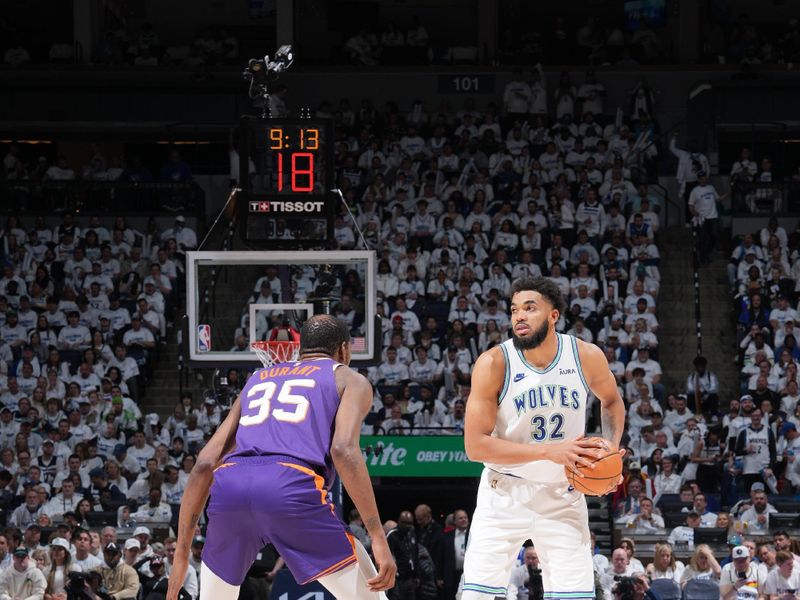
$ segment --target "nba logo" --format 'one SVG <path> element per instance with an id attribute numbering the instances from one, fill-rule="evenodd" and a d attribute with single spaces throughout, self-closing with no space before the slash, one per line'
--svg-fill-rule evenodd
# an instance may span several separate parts
<path id="1" fill-rule="evenodd" d="M 203 325 L 197 325 L 197 344 L 199 352 L 211 352 L 211 332 L 210 325 L 205 324 Z"/>

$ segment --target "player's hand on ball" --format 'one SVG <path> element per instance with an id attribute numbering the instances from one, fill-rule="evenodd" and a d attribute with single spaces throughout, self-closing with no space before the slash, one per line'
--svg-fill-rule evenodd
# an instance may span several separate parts
<path id="1" fill-rule="evenodd" d="M 592 462 L 600 456 L 602 450 L 608 448 L 607 441 L 602 438 L 596 437 L 589 438 L 581 436 L 576 439 L 547 445 L 546 448 L 549 454 L 548 459 L 556 463 L 574 469 L 579 466 L 584 466 L 591 469 L 595 468 Z M 577 472 L 579 476 L 584 477 L 578 470 Z"/>
<path id="2" fill-rule="evenodd" d="M 376 565 L 378 569 L 378 574 L 367 581 L 371 591 L 376 592 L 385 591 L 394 587 L 397 568 L 385 538 L 381 539 L 373 539 L 372 550 Z"/>

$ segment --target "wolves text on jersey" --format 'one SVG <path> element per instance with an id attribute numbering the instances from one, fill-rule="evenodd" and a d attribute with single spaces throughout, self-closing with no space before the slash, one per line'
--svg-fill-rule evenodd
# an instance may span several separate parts
<path id="1" fill-rule="evenodd" d="M 580 391 L 576 389 L 572 389 L 562 385 L 549 384 L 533 387 L 513 397 L 513 402 L 518 415 L 529 410 L 534 410 L 540 408 L 553 408 L 555 407 L 576 410 L 580 409 Z"/>

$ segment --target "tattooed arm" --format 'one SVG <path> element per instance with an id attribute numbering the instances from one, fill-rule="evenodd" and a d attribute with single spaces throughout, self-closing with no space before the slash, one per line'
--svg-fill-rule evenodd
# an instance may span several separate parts
<path id="1" fill-rule="evenodd" d="M 167 600 L 177 600 L 179 590 L 183 584 L 188 566 L 188 560 L 192 539 L 201 514 L 205 506 L 213 480 L 213 472 L 224 456 L 232 450 L 235 442 L 235 437 L 240 416 L 240 404 L 237 398 L 226 418 L 200 453 L 194 467 L 190 473 L 181 503 L 175 554 L 169 581 Z"/>
<path id="2" fill-rule="evenodd" d="M 599 347 L 577 340 L 582 370 L 588 386 L 601 403 L 601 418 L 602 434 L 604 438 L 610 441 L 614 448 L 619 448 L 625 424 L 625 407 L 619 392 L 614 375 L 609 370 L 607 359 Z"/>

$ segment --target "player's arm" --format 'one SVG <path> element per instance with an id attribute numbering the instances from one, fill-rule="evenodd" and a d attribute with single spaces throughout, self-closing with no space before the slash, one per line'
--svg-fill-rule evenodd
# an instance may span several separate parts
<path id="1" fill-rule="evenodd" d="M 616 383 L 616 379 L 609 369 L 607 359 L 600 348 L 592 344 L 588 344 L 579 339 L 577 340 L 579 357 L 585 379 L 592 393 L 597 397 L 601 404 L 601 424 L 603 437 L 611 442 L 614 448 L 618 448 L 623 434 L 625 422 L 625 408 Z"/>
<path id="2" fill-rule="evenodd" d="M 214 471 L 223 457 L 233 449 L 240 416 L 240 400 L 238 397 L 226 418 L 200 452 L 195 465 L 189 474 L 180 509 L 176 546 L 173 564 L 169 579 L 167 600 L 177 600 L 179 590 L 183 584 L 188 566 L 188 558 L 192 539 L 201 514 L 208 498 Z"/>
<path id="3" fill-rule="evenodd" d="M 344 379 L 339 408 L 336 416 L 334 433 L 331 445 L 331 456 L 344 486 L 361 516 L 372 543 L 372 549 L 378 569 L 378 575 L 368 581 L 371 591 L 386 591 L 394 586 L 396 567 L 388 546 L 378 511 L 370 479 L 360 446 L 360 432 L 362 424 L 372 405 L 372 387 L 366 378 L 346 367 L 337 369 L 337 384 L 340 376 Z"/>
<path id="4" fill-rule="evenodd" d="M 595 457 L 595 449 L 601 447 L 601 441 L 581 438 L 564 442 L 545 444 L 525 444 L 511 441 L 492 436 L 495 426 L 498 407 L 498 399 L 504 385 L 505 371 L 505 362 L 501 350 L 496 347 L 482 354 L 477 360 L 473 369 L 470 395 L 466 407 L 464 442 L 467 455 L 473 462 L 488 462 L 511 465 L 546 459 L 562 464 L 573 466 L 577 464 L 592 466 L 592 461 Z"/>

